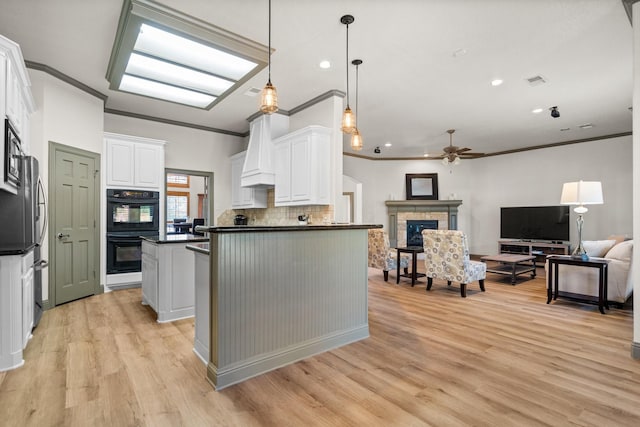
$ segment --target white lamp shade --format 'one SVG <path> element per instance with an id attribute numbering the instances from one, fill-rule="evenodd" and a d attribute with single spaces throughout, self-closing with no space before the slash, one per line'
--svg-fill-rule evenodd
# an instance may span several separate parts
<path id="1" fill-rule="evenodd" d="M 603 198 L 601 182 L 593 181 L 580 181 L 574 182 L 564 183 L 561 196 L 560 204 L 576 205 L 599 204 L 603 204 Z"/>

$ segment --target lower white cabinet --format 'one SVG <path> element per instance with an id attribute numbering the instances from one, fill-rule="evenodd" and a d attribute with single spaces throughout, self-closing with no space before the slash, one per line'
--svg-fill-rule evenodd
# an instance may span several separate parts
<path id="1" fill-rule="evenodd" d="M 275 199 L 275 206 L 318 205 L 325 205 L 330 204 L 330 188 L 331 184 L 330 167 L 330 145 L 331 129 L 320 126 L 308 126 L 297 131 L 292 132 L 273 141 L 274 145 Z"/>
<path id="2" fill-rule="evenodd" d="M 256 208 L 267 208 L 267 188 L 242 187 L 241 184 L 242 173 L 247 151 L 245 151 L 232 156 L 231 157 L 231 179 L 232 193 L 231 203 L 233 209 Z"/>
<path id="3" fill-rule="evenodd" d="M 0 372 L 24 365 L 23 351 L 32 335 L 34 307 L 34 297 L 33 250 L 23 255 L 14 255 L 0 256 Z"/>
<path id="4" fill-rule="evenodd" d="M 195 312 L 194 253 L 186 249 L 186 242 L 166 242 L 154 243 L 147 240 L 142 240 L 142 302 L 151 306 L 157 314 L 157 321 L 163 323 L 194 316 Z"/>

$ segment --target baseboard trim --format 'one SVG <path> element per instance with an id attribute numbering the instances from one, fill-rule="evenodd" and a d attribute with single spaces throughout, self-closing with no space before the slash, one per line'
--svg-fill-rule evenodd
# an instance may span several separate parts
<path id="1" fill-rule="evenodd" d="M 253 358 L 219 370 L 210 362 L 207 366 L 207 380 L 218 391 L 224 388 L 238 383 L 259 375 L 301 360 L 369 337 L 369 326 L 366 324 L 356 328 L 305 342 L 301 344 L 286 348 L 276 352 L 261 356 L 257 359 Z"/>
<path id="2" fill-rule="evenodd" d="M 640 360 L 640 343 L 634 342 L 633 341 L 631 348 L 631 356 L 633 359 Z"/>

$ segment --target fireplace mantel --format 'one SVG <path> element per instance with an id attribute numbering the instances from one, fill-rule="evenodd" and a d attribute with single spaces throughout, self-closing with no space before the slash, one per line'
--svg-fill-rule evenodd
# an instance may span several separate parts
<path id="1" fill-rule="evenodd" d="M 429 220 L 430 215 L 446 215 L 445 222 L 438 227 L 453 230 L 457 229 L 458 207 L 462 204 L 462 200 L 389 200 L 384 202 L 387 207 L 388 219 L 388 231 L 391 247 L 397 247 L 399 239 L 401 244 L 405 241 L 404 237 L 398 239 L 398 229 L 404 229 L 404 224 L 399 224 L 399 220 L 404 222 L 406 217 L 410 216 L 414 219 L 420 219 L 417 217 L 422 216 Z"/>

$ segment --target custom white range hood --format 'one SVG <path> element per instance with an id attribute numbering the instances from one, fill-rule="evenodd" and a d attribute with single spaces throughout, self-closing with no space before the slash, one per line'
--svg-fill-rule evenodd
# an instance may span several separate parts
<path id="1" fill-rule="evenodd" d="M 287 133 L 289 129 L 289 117 L 284 115 L 275 113 L 275 114 L 259 116 L 250 123 L 250 134 L 246 157 L 241 176 L 241 187 L 270 188 L 274 187 L 275 181 L 275 177 L 273 165 L 273 140 Z"/>

